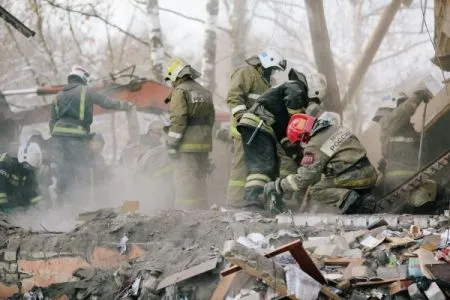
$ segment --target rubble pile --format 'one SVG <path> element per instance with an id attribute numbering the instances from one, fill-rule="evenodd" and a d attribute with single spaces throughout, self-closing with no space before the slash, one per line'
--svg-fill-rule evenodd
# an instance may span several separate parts
<path id="1" fill-rule="evenodd" d="M 15 227 L 3 219 L 0 223 L 0 234 L 4 235 L 0 263 L 0 299 L 164 299 L 168 300 L 239 299 L 424 299 L 437 300 L 450 298 L 450 231 L 446 228 L 450 220 L 445 216 L 430 217 L 422 216 L 367 216 L 364 223 L 361 216 L 280 216 L 269 218 L 247 212 L 219 211 L 167 211 L 153 217 L 143 216 L 133 213 L 121 213 L 116 209 L 106 209 L 83 215 L 83 223 L 69 233 L 31 232 Z M 309 224 L 298 225 L 302 218 L 309 220 Z M 331 225 L 330 220 L 340 222 L 342 226 Z"/>

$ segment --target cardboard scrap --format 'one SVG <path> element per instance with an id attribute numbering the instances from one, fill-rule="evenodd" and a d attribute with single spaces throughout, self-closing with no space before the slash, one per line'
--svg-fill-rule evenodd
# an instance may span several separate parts
<path id="1" fill-rule="evenodd" d="M 420 268 L 424 276 L 428 278 L 428 279 L 432 279 L 432 275 L 428 269 L 427 270 L 426 265 L 435 264 L 443 264 L 446 262 L 436 260 L 434 255 L 433 252 L 428 251 L 422 248 L 420 248 L 414 252 L 418 255 L 419 260 L 420 264 Z"/>
<path id="2" fill-rule="evenodd" d="M 424 266 L 432 277 L 432 279 L 438 279 L 446 282 L 450 282 L 450 265 L 448 264 L 428 264 Z"/>
<path id="3" fill-rule="evenodd" d="M 415 240 L 409 237 L 386 237 L 386 239 L 389 243 L 390 242 L 388 246 L 392 249 L 400 247 L 406 247 L 412 244 L 416 244 Z"/>
<path id="4" fill-rule="evenodd" d="M 390 294 L 391 295 L 395 295 L 401 292 L 407 291 L 409 286 L 412 284 L 412 281 L 408 280 L 400 280 L 392 283 L 389 288 Z"/>
<path id="5" fill-rule="evenodd" d="M 430 235 L 424 237 L 422 242 L 421 247 L 422 248 L 429 251 L 433 251 L 437 249 L 439 247 L 441 240 L 441 236 L 439 235 Z"/>
<path id="6" fill-rule="evenodd" d="M 139 201 L 124 201 L 123 206 L 122 204 L 121 211 L 122 213 L 126 213 L 130 212 L 134 213 L 139 211 Z"/>
<path id="7" fill-rule="evenodd" d="M 216 257 L 205 262 L 183 271 L 174 274 L 167 277 L 160 282 L 157 288 L 157 291 L 169 286 L 193 277 L 207 272 L 212 270 L 216 268 L 218 262 L 218 258 Z"/>

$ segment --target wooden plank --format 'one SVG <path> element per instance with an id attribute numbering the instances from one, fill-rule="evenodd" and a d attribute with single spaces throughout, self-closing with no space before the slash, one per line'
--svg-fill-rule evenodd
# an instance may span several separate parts
<path id="1" fill-rule="evenodd" d="M 317 268 L 312 260 L 303 247 L 301 240 L 295 240 L 276 249 L 264 255 L 266 258 L 270 258 L 285 252 L 289 251 L 296 261 L 301 269 L 317 281 L 322 284 L 326 284 L 326 280 Z M 221 272 L 221 276 L 226 276 L 238 271 L 242 269 L 238 266 L 233 266 L 228 268 Z"/>
<path id="2" fill-rule="evenodd" d="M 234 280 L 240 272 L 237 272 L 230 275 L 231 276 L 222 277 L 210 300 L 224 300 L 227 295 Z"/>
<path id="3" fill-rule="evenodd" d="M 341 300 L 341 297 L 340 297 L 332 292 L 326 287 L 322 287 L 321 289 L 321 293 L 322 293 L 327 297 L 330 299 L 335 300 Z"/>
<path id="4" fill-rule="evenodd" d="M 328 257 L 330 258 L 325 258 L 324 263 L 326 265 L 331 265 L 346 266 L 350 264 L 362 265 L 363 264 L 365 260 L 363 259 L 354 258 L 342 257 Z"/>
<path id="5" fill-rule="evenodd" d="M 352 285 L 359 287 L 370 287 L 380 285 L 389 284 L 394 282 L 399 281 L 405 280 L 405 278 L 400 277 L 398 278 L 394 278 L 385 280 L 371 281 L 361 282 L 355 283 Z"/>

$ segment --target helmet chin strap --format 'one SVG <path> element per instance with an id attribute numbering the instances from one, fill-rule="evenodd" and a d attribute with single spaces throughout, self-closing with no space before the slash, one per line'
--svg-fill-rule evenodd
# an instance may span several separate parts
<path id="1" fill-rule="evenodd" d="M 269 83 L 271 78 L 271 77 L 273 73 L 273 68 L 271 67 L 267 68 L 263 68 L 263 75 L 264 79 L 266 79 Z"/>

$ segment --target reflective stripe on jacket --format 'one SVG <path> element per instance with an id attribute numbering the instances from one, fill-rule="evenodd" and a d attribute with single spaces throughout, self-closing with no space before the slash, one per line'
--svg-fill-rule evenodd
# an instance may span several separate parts
<path id="1" fill-rule="evenodd" d="M 177 149 L 181 152 L 212 152 L 212 132 L 215 120 L 215 111 L 211 93 L 195 81 L 187 77 L 176 80 L 174 84 L 175 88 L 170 97 L 170 115 L 171 125 L 168 134 L 167 141 L 169 146 Z"/>

